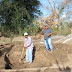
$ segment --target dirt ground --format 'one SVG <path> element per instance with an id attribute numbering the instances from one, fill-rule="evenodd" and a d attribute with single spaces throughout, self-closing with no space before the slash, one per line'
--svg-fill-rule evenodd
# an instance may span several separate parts
<path id="1" fill-rule="evenodd" d="M 45 45 L 42 43 L 44 43 L 43 36 L 41 39 L 35 38 L 37 37 L 32 37 L 34 45 L 33 56 L 33 63 L 29 64 L 28 63 L 24 63 L 26 54 L 25 55 L 26 50 L 25 52 L 24 50 L 24 54 L 21 62 L 19 61 L 22 53 L 23 45 L 24 45 L 23 40 L 22 42 L 23 38 L 24 37 L 20 37 L 18 38 L 14 41 L 11 43 L 10 44 L 10 39 L 8 38 L 9 39 L 5 38 L 2 38 L 0 44 L 1 42 L 0 51 L 0 69 L 18 69 L 29 68 L 44 67 L 50 67 L 55 66 L 53 67 L 57 66 L 60 70 L 60 66 L 67 66 L 69 65 L 67 64 L 72 65 L 72 62 L 69 60 L 72 60 L 71 56 L 72 58 L 72 45 L 71 43 L 72 41 L 67 42 L 69 43 L 64 43 L 64 44 L 59 42 L 57 43 L 53 43 L 58 39 L 53 38 L 52 40 L 53 48 L 53 53 L 49 53 L 50 51 L 49 49 L 49 52 L 44 52 L 45 50 Z M 21 40 L 22 41 L 15 41 L 17 40 Z"/>

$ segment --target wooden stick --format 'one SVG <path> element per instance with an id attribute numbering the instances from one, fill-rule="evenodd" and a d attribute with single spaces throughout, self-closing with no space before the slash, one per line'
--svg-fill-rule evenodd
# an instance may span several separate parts
<path id="1" fill-rule="evenodd" d="M 22 61 L 22 57 L 25 49 L 23 48 L 21 56 L 19 60 L 20 63 Z"/>

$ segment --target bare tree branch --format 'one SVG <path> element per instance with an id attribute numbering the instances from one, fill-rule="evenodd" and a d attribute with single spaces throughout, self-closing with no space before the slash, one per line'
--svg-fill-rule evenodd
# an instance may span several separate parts
<path id="1" fill-rule="evenodd" d="M 52 9 L 52 13 L 53 12 L 53 8 L 49 0 L 48 1 Z"/>

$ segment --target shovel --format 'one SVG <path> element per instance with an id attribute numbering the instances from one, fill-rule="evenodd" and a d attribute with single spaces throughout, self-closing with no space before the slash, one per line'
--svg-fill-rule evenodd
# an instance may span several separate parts
<path id="1" fill-rule="evenodd" d="M 22 59 L 24 52 L 25 49 L 23 48 L 21 56 L 19 60 L 20 63 L 22 60 Z"/>

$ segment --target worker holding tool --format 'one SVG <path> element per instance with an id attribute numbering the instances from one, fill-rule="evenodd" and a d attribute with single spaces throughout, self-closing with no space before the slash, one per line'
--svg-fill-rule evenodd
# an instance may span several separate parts
<path id="1" fill-rule="evenodd" d="M 54 52 L 53 51 L 53 49 L 51 41 L 51 35 L 53 34 L 52 30 L 48 27 L 48 23 L 47 25 L 46 23 L 45 28 L 42 32 L 41 30 L 41 34 L 44 34 L 44 38 L 46 49 L 44 52 L 48 52 L 48 51 L 50 47 L 50 53 Z"/>
<path id="2" fill-rule="evenodd" d="M 31 37 L 29 37 L 27 32 L 25 32 L 24 35 L 24 48 L 26 48 L 26 61 L 23 62 L 25 63 L 29 62 L 29 64 L 32 63 L 32 58 L 33 54 L 32 56 L 33 52 L 32 54 L 33 50 L 33 43 Z"/>

